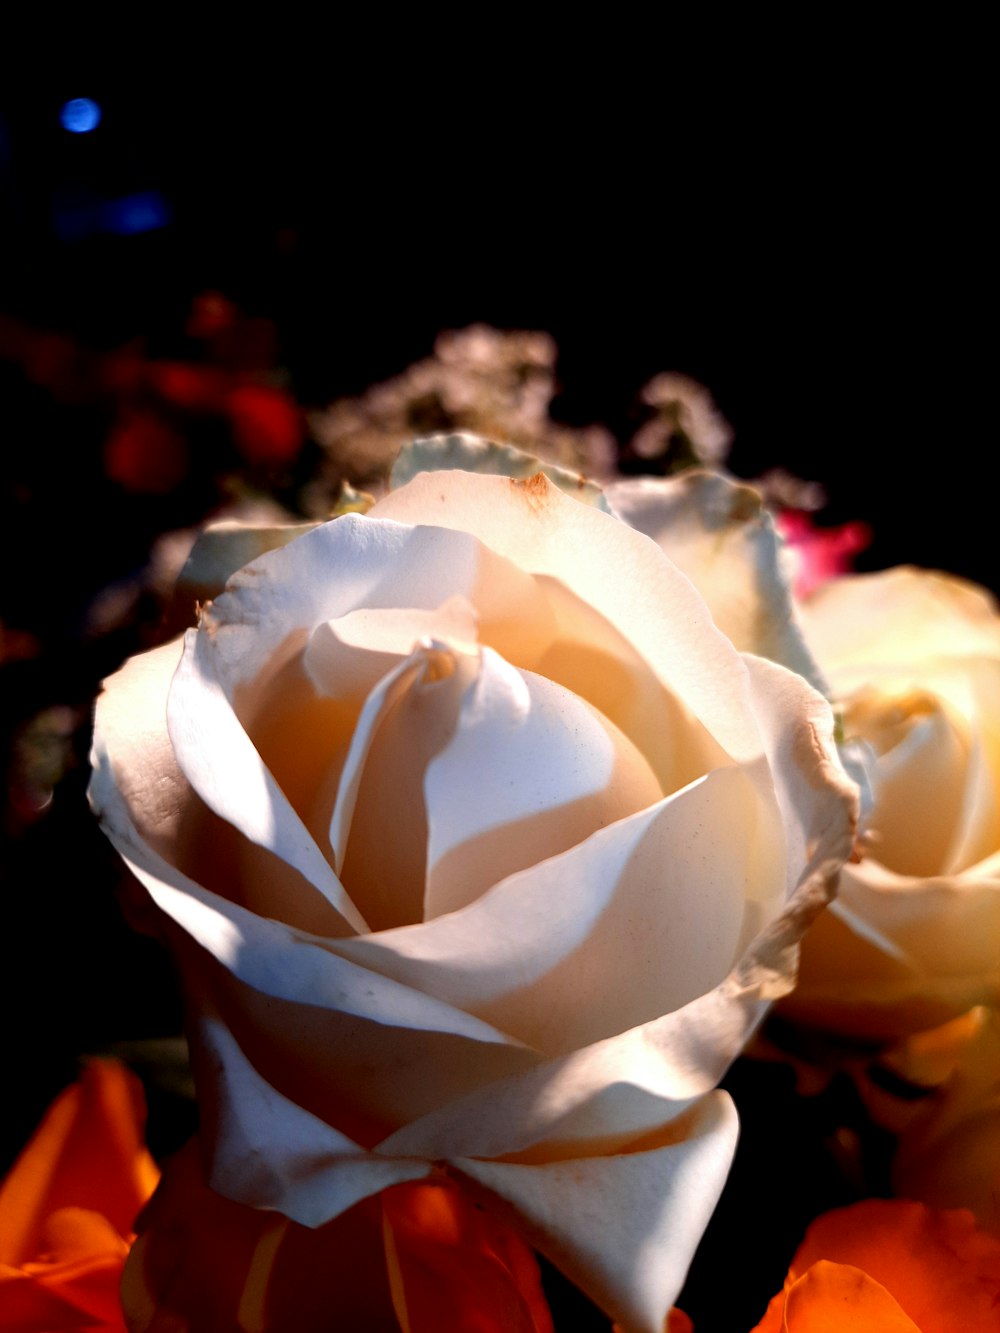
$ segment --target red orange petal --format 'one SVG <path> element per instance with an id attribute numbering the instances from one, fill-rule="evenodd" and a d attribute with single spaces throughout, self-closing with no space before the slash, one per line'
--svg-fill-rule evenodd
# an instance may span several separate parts
<path id="1" fill-rule="evenodd" d="M 387 1259 L 394 1304 L 404 1333 L 552 1333 L 552 1320 L 542 1292 L 538 1266 L 530 1249 L 517 1234 L 479 1206 L 449 1181 L 400 1185 L 382 1193 Z"/>
<path id="2" fill-rule="evenodd" d="M 1000 1242 L 977 1228 L 972 1214 L 964 1210 L 933 1210 L 920 1204 L 902 1200 L 870 1200 L 822 1215 L 812 1224 L 792 1263 L 784 1291 L 773 1299 L 755 1333 L 812 1333 L 854 1328 L 843 1311 L 858 1319 L 869 1318 L 873 1323 L 857 1322 L 856 1328 L 927 1333 L 951 1333 L 956 1329 L 985 1329 L 1000 1326 Z M 890 1296 L 898 1315 L 882 1294 Z"/>
<path id="3" fill-rule="evenodd" d="M 159 1173 L 141 1138 L 145 1116 L 141 1084 L 122 1066 L 112 1061 L 95 1061 L 87 1065 L 78 1082 L 65 1090 L 55 1101 L 0 1188 L 0 1214 L 5 1218 L 0 1240 L 0 1262 L 16 1266 L 36 1258 L 48 1218 L 62 1208 L 84 1208 L 103 1215 L 121 1238 L 130 1236 L 136 1216 L 156 1184 Z"/>
<path id="4" fill-rule="evenodd" d="M 117 1291 L 135 1216 L 154 1186 L 158 1172 L 143 1143 L 144 1104 L 140 1083 L 119 1064 L 104 1060 L 87 1066 L 78 1082 L 60 1094 L 0 1188 L 0 1332 L 5 1333 L 54 1333 L 74 1329 L 125 1331 Z"/>
<path id="5" fill-rule="evenodd" d="M 782 1333 L 916 1333 L 922 1333 L 886 1289 L 864 1272 L 849 1265 L 818 1261 L 785 1294 Z"/>

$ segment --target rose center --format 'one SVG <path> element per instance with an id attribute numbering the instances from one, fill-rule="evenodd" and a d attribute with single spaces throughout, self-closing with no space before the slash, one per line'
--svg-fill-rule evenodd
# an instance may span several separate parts
<path id="1" fill-rule="evenodd" d="M 331 841 L 343 883 L 373 931 L 417 922 L 466 906 L 502 879 L 572 847 L 602 827 L 648 806 L 664 794 L 648 763 L 631 742 L 593 706 L 551 680 L 514 667 L 489 648 L 471 650 L 438 640 L 424 642 L 371 692 L 361 713 L 341 779 L 331 823 Z"/>

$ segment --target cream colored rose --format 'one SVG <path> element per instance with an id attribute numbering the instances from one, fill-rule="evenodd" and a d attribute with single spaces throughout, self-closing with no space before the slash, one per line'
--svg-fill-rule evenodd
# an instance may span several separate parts
<path id="1" fill-rule="evenodd" d="M 740 652 L 714 627 L 703 599 L 656 545 L 615 517 L 576 502 L 540 476 L 522 480 L 447 471 L 421 474 L 370 510 L 322 525 L 243 567 L 184 640 L 130 661 L 109 683 L 97 709 L 92 800 L 106 830 L 143 885 L 183 973 L 212 1182 L 221 1193 L 316 1226 L 382 1187 L 447 1168 L 517 1218 L 526 1235 L 631 1333 L 659 1331 L 724 1181 L 737 1132 L 729 1098 L 711 1090 L 776 997 L 793 985 L 798 938 L 825 901 L 852 843 L 856 793 L 837 763 L 829 705 L 795 673 Z"/>
<path id="2" fill-rule="evenodd" d="M 942 1023 L 978 1004 L 1000 1004 L 1000 618 L 988 593 L 957 579 L 908 567 L 883 573 L 845 578 L 820 589 L 800 610 L 807 638 L 830 681 L 846 734 L 867 742 L 875 757 L 870 770 L 873 798 L 865 856 L 844 869 L 837 901 L 812 930 L 804 946 L 800 985 L 790 1005 L 801 1018 L 833 1029 L 875 1039 L 898 1037 Z"/>
<path id="3" fill-rule="evenodd" d="M 988 593 L 958 579 L 908 568 L 839 579 L 796 607 L 782 574 L 780 545 L 758 494 L 719 475 L 693 472 L 671 480 L 640 479 L 615 483 L 606 491 L 617 513 L 656 540 L 694 581 L 718 623 L 738 647 L 782 661 L 828 693 L 840 710 L 845 764 L 868 791 L 865 857 L 844 867 L 836 900 L 811 929 L 803 947 L 798 987 L 781 1008 L 807 1022 L 865 1039 L 886 1041 L 937 1025 L 977 1005 L 1000 1002 L 1000 618 Z"/>

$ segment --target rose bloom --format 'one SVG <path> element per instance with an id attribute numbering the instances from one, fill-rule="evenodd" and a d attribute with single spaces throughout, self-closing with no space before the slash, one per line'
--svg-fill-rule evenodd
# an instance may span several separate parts
<path id="1" fill-rule="evenodd" d="M 873 799 L 863 857 L 843 869 L 837 900 L 816 924 L 804 945 L 799 988 L 787 1007 L 801 1019 L 839 1032 L 875 1040 L 897 1038 L 946 1022 L 976 1005 L 1000 1004 L 1000 617 L 987 591 L 943 574 L 900 568 L 877 574 L 848 577 L 827 585 L 801 606 L 806 637 L 830 682 L 846 735 L 867 742 L 875 758 L 870 770 Z"/>
<path id="2" fill-rule="evenodd" d="M 843 734 L 855 750 L 851 771 L 871 788 L 861 853 L 843 868 L 837 898 L 811 929 L 803 946 L 798 987 L 782 1005 L 783 1012 L 832 1031 L 876 1042 L 898 1039 L 953 1019 L 975 1005 L 1000 1002 L 1000 617 L 988 592 L 953 577 L 907 568 L 834 580 L 793 606 L 772 524 L 755 492 L 712 474 L 689 473 L 675 479 L 625 481 L 608 488 L 615 510 L 658 542 L 696 583 L 719 625 L 738 646 L 782 661 L 834 697 Z M 856 761 L 859 747 L 868 755 L 863 765 Z"/>
<path id="3" fill-rule="evenodd" d="M 798 939 L 827 898 L 852 841 L 857 798 L 837 759 L 830 706 L 799 675 L 734 648 L 687 577 L 643 534 L 545 480 L 425 471 L 362 514 L 348 514 L 300 535 L 236 572 L 185 639 L 130 661 L 108 684 L 97 711 L 92 802 L 145 892 L 146 917 L 174 949 L 189 999 L 193 1056 L 213 1188 L 231 1198 L 317 1228 L 383 1188 L 448 1172 L 509 1220 L 630 1333 L 659 1333 L 720 1190 L 735 1146 L 735 1112 L 714 1086 L 775 999 L 793 985 Z"/>

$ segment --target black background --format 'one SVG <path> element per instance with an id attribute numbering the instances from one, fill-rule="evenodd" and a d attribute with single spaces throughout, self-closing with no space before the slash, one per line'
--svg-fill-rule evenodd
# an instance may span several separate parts
<path id="1" fill-rule="evenodd" d="M 913 560 L 995 583 L 988 434 L 992 432 L 988 219 L 974 34 L 921 30 L 790 32 L 729 33 L 725 48 L 684 27 L 610 37 L 588 28 L 563 48 L 526 28 L 448 53 L 443 33 L 336 33 L 317 61 L 309 40 L 279 41 L 270 61 L 223 46 L 164 66 L 56 61 L 9 98 L 4 117 L 3 309 L 110 345 L 142 332 L 153 351 L 169 355 L 193 293 L 211 286 L 277 323 L 298 397 L 314 404 L 364 387 L 428 353 L 436 331 L 477 321 L 551 331 L 560 347 L 561 413 L 572 421 L 603 420 L 625 436 L 634 393 L 656 370 L 681 369 L 708 385 L 737 432 L 732 468 L 746 476 L 778 464 L 827 484 L 831 519 L 864 517 L 876 531 L 869 566 Z M 142 236 L 61 243 L 52 234 L 52 211 L 84 186 L 112 194 L 155 187 L 169 200 L 174 224 Z M 105 120 L 92 135 L 70 136 L 57 123 L 62 101 L 84 93 L 101 101 Z"/>

